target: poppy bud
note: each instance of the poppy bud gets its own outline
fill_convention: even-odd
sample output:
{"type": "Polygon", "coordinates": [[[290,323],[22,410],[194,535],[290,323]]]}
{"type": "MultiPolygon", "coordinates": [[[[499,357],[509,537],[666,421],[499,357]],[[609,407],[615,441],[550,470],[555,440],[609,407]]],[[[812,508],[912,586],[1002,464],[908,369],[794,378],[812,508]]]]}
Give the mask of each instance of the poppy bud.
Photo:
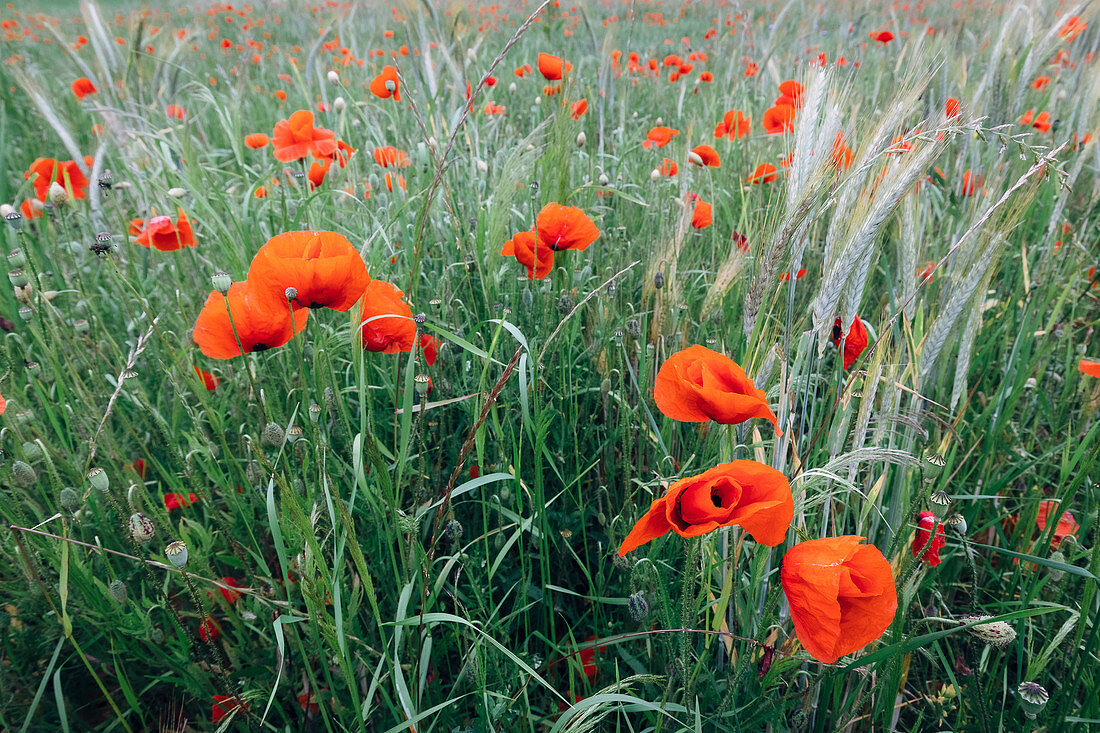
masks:
{"type": "Polygon", "coordinates": [[[609,186],[610,180],[606,174],[601,172],[598,178],[599,185],[604,186],[609,186]]]}
{"type": "Polygon", "coordinates": [[[649,605],[645,598],[643,593],[640,591],[629,596],[627,605],[629,613],[634,622],[639,623],[645,620],[649,614],[649,605]]]}
{"type": "Polygon", "coordinates": [[[211,276],[211,281],[214,289],[223,295],[227,295],[232,284],[232,277],[227,273],[220,271],[211,276]]]}
{"type": "Polygon", "coordinates": [[[453,543],[460,541],[465,530],[459,521],[452,519],[447,522],[443,529],[443,536],[449,541],[453,543]]]}
{"type": "Polygon", "coordinates": [[[73,321],[72,325],[75,333],[80,336],[84,336],[88,334],[90,330],[90,325],[88,321],[84,319],[80,319],[73,321]]]}
{"type": "Polygon", "coordinates": [[[155,534],[155,526],[150,518],[139,512],[131,515],[128,524],[129,531],[132,538],[140,544],[145,544],[149,542],[155,534]]]}
{"type": "MultiPolygon", "coordinates": [[[[1004,648],[1010,645],[1016,638],[1016,632],[1008,623],[1000,621],[989,623],[979,623],[966,629],[970,633],[991,646],[999,648],[1004,648]]],[[[976,621],[982,621],[993,617],[986,615],[980,616],[964,616],[958,620],[964,624],[976,621]]]]}
{"type": "Polygon", "coordinates": [[[19,248],[9,251],[7,258],[10,265],[15,268],[22,268],[26,266],[27,262],[26,256],[23,250],[19,248]]]}
{"type": "Polygon", "coordinates": [[[335,410],[336,404],[336,399],[335,392],[332,387],[326,387],[323,392],[323,397],[325,405],[329,410],[335,410]]]}
{"type": "Polygon", "coordinates": [[[931,509],[937,520],[942,521],[947,514],[951,501],[948,495],[943,491],[938,491],[929,496],[929,502],[931,509]]]}
{"type": "Polygon", "coordinates": [[[665,283],[665,277],[662,271],[657,271],[654,276],[653,280],[655,288],[659,290],[662,289],[665,283]]]}
{"type": "Polygon", "coordinates": [[[576,140],[576,146],[579,148],[583,148],[586,143],[586,136],[583,130],[577,134],[576,140]]]}
{"type": "Polygon", "coordinates": [[[101,491],[105,491],[109,490],[110,484],[108,475],[102,468],[94,467],[88,472],[87,477],[92,487],[101,491]]]}
{"type": "Polygon", "coordinates": [[[960,514],[953,514],[945,520],[945,525],[949,528],[961,535],[965,536],[967,529],[967,523],[964,517],[960,514]]]}
{"type": "Polygon", "coordinates": [[[33,468],[28,464],[22,461],[15,461],[12,466],[12,472],[14,477],[19,484],[26,487],[32,486],[37,480],[37,475],[33,468]]]}
{"type": "Polygon", "coordinates": [[[261,439],[264,444],[271,446],[278,446],[282,444],[285,438],[285,433],[282,427],[275,423],[268,423],[264,428],[261,439]]]}
{"type": "Polygon", "coordinates": [[[319,421],[322,411],[321,406],[316,403],[312,403],[308,409],[308,415],[311,422],[315,424],[319,421]]]}
{"type": "Polygon", "coordinates": [[[572,296],[567,292],[562,294],[558,301],[558,309],[560,314],[564,315],[568,314],[573,309],[574,305],[572,296]]]}
{"type": "Polygon", "coordinates": [[[511,82],[508,88],[509,92],[515,92],[517,88],[517,86],[515,82],[511,82]]]}
{"type": "Polygon", "coordinates": [[[650,180],[653,182],[657,182],[661,177],[661,172],[657,169],[653,169],[650,174],[650,180]]]}
{"type": "Polygon", "coordinates": [[[697,153],[691,150],[688,154],[688,158],[689,162],[698,166],[702,167],[704,164],[702,157],[697,153]]]}
{"type": "Polygon", "coordinates": [[[47,192],[48,201],[56,206],[64,205],[68,200],[68,195],[64,187],[63,187],[56,181],[52,181],[47,192]]]}
{"type": "Polygon", "coordinates": [[[476,167],[479,172],[483,173],[487,172],[488,166],[487,162],[478,158],[476,162],[476,167]]]}
{"type": "Polygon", "coordinates": [[[60,493],[59,498],[59,502],[63,509],[71,513],[75,513],[80,508],[81,504],[79,495],[72,487],[65,487],[60,493]]]}
{"type": "Polygon", "coordinates": [[[168,195],[174,198],[182,198],[187,194],[187,190],[183,188],[179,187],[173,187],[168,190],[168,195]]]}
{"type": "Polygon", "coordinates": [[[1020,683],[1017,690],[1025,716],[1029,719],[1034,720],[1036,716],[1043,708],[1047,703],[1049,699],[1049,694],[1042,686],[1037,683],[1031,681],[1020,683]]]}
{"type": "MultiPolygon", "coordinates": [[[[1059,582],[1065,577],[1065,571],[1048,566],[1047,571],[1052,581],[1059,582]]],[[[1060,549],[1052,553],[1050,556],[1051,561],[1065,564],[1066,560],[1065,556],[1060,549]]]]}
{"type": "Polygon", "coordinates": [[[339,83],[339,77],[338,73],[334,70],[329,70],[327,73],[327,78],[330,83],[335,85],[339,83]]]}
{"type": "Polygon", "coordinates": [[[188,551],[184,542],[180,541],[174,541],[165,548],[165,554],[173,565],[178,569],[183,569],[187,563],[188,557],[188,551]]]}
{"type": "Polygon", "coordinates": [[[111,598],[118,603],[122,604],[126,602],[128,594],[125,584],[121,580],[116,579],[109,584],[108,589],[111,598]]]}
{"type": "Polygon", "coordinates": [[[522,294],[522,302],[525,308],[529,308],[533,306],[533,302],[534,296],[529,288],[525,288],[522,294]]]}
{"type": "Polygon", "coordinates": [[[346,108],[346,100],[341,96],[339,96],[334,99],[333,104],[333,108],[335,112],[339,113],[343,113],[346,108]]]}

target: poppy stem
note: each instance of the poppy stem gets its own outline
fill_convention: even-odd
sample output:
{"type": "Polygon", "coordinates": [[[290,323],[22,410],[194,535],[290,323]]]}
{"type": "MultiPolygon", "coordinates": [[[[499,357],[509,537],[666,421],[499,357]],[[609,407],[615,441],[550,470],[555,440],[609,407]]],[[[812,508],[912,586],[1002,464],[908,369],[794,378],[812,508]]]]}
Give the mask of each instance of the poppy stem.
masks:
{"type": "MultiPolygon", "coordinates": [[[[236,327],[229,302],[228,295],[223,294],[223,298],[231,327],[235,340],[241,355],[245,357],[246,353],[236,327]]],[[[255,383],[249,363],[245,367],[246,374],[251,388],[252,394],[256,396],[259,401],[262,421],[266,425],[267,419],[266,408],[262,399],[259,398],[260,393],[255,384],[255,383]]],[[[291,330],[293,334],[293,315],[292,315],[291,330]]]]}

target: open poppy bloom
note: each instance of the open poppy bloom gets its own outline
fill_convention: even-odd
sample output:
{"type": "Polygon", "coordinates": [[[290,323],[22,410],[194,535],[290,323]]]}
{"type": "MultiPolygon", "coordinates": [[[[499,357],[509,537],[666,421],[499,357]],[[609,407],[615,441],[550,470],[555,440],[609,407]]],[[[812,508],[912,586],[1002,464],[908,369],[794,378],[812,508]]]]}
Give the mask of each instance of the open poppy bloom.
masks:
{"type": "Polygon", "coordinates": [[[215,391],[220,383],[220,379],[212,374],[205,371],[196,365],[193,367],[196,373],[202,381],[207,391],[215,391]]]}
{"type": "Polygon", "coordinates": [[[727,137],[731,140],[736,140],[741,138],[748,134],[751,124],[751,118],[745,118],[740,109],[726,112],[723,119],[715,128],[714,135],[717,138],[727,137]]]}
{"type": "Polygon", "coordinates": [[[527,268],[529,278],[534,280],[543,279],[552,271],[553,267],[554,250],[547,245],[541,242],[533,231],[519,232],[502,246],[501,254],[505,256],[513,256],[527,268]]]}
{"type": "Polygon", "coordinates": [[[281,120],[275,126],[272,136],[275,159],[284,162],[298,160],[311,154],[316,158],[330,157],[337,149],[334,133],[330,130],[314,127],[314,116],[312,111],[300,110],[293,113],[288,120],[281,120]]]}
{"type": "Polygon", "coordinates": [[[225,296],[216,290],[210,293],[196,321],[193,331],[193,340],[203,353],[210,358],[225,359],[282,346],[305,327],[309,310],[294,308],[293,313],[283,294],[275,299],[269,292],[255,289],[247,282],[233,283],[225,296]],[[241,339],[238,346],[237,335],[241,339]]]}
{"type": "Polygon", "coordinates": [[[98,93],[98,89],[94,85],[87,77],[83,77],[72,82],[71,87],[72,92],[79,100],[89,95],[98,93]]]}
{"type": "Polygon", "coordinates": [[[941,522],[936,528],[936,537],[930,541],[932,529],[937,523],[933,512],[925,510],[918,513],[918,525],[911,549],[914,557],[922,556],[923,560],[927,561],[930,566],[936,566],[940,564],[939,552],[946,544],[944,529],[941,522]]]}
{"type": "Polygon", "coordinates": [[[796,110],[801,108],[803,103],[803,87],[799,82],[792,80],[788,80],[783,82],[779,85],[780,97],[775,100],[774,106],[785,105],[790,106],[796,110]]]}
{"type": "Polygon", "coordinates": [[[778,170],[774,165],[765,163],[758,166],[751,175],[747,178],[747,182],[751,184],[772,183],[778,178],[778,170]]]}
{"type": "Polygon", "coordinates": [[[193,492],[186,495],[179,493],[170,493],[163,496],[163,501],[166,511],[170,512],[175,509],[184,508],[196,502],[199,498],[193,492]]]}
{"type": "Polygon", "coordinates": [[[587,112],[588,104],[586,99],[582,99],[572,104],[571,109],[571,115],[572,119],[577,120],[587,112]]]}
{"type": "Polygon", "coordinates": [[[650,129],[647,134],[647,138],[642,144],[644,148],[663,147],[667,145],[673,137],[679,134],[679,131],[665,126],[657,126],[650,129]]]}
{"type": "Polygon", "coordinates": [[[844,342],[843,352],[844,356],[844,370],[850,369],[868,345],[868,335],[865,327],[859,317],[855,316],[846,336],[843,334],[840,317],[836,318],[832,334],[832,342],[839,348],[842,339],[844,342]]]}
{"type": "Polygon", "coordinates": [[[399,82],[396,68],[388,65],[370,82],[370,91],[376,96],[384,99],[392,97],[395,101],[400,101],[399,82]]]}
{"type": "Polygon", "coordinates": [[[182,209],[178,209],[176,223],[168,216],[161,216],[153,217],[146,221],[137,236],[136,242],[141,245],[163,251],[173,251],[195,245],[193,230],[190,223],[182,209]]]}
{"type": "Polygon", "coordinates": [[[267,292],[272,299],[284,298],[287,288],[294,288],[297,294],[293,300],[297,306],[308,308],[330,308],[343,312],[350,310],[364,293],[370,280],[366,266],[355,247],[342,234],[326,231],[294,231],[277,235],[266,242],[257,253],[250,266],[247,279],[253,289],[267,292]]]}
{"type": "Polygon", "coordinates": [[[776,435],[780,435],[776,416],[768,406],[764,392],[756,388],[741,367],[726,356],[701,345],[693,345],[672,355],[662,365],[655,380],[654,399],[659,411],[673,419],[686,422],[703,422],[710,419],[722,424],[738,424],[753,418],[764,418],[774,423],[776,435]]]}
{"type": "Polygon", "coordinates": [[[789,482],[781,472],[767,465],[751,460],[738,460],[719,465],[701,474],[681,479],[672,484],[665,495],[653,501],[648,511],[634,526],[623,542],[618,553],[620,557],[642,545],[671,531],[685,537],[700,536],[721,527],[740,526],[758,543],[774,547],[782,542],[793,518],[793,499],[789,482]]]}
{"type": "Polygon", "coordinates": [[[762,120],[762,124],[767,134],[783,134],[789,132],[793,132],[794,128],[795,109],[792,105],[782,104],[771,107],[766,110],[762,120]]]}
{"type": "Polygon", "coordinates": [[[1079,363],[1079,370],[1086,375],[1096,377],[1100,377],[1100,361],[1096,361],[1083,359],[1079,363]]]}
{"type": "Polygon", "coordinates": [[[859,544],[863,536],[848,535],[803,542],[792,547],[784,556],[780,575],[797,638],[813,658],[825,663],[831,663],[879,638],[892,622],[897,609],[897,594],[890,564],[875,546],[859,544]]]}
{"type": "Polygon", "coordinates": [[[697,146],[691,150],[701,161],[701,165],[712,167],[721,167],[720,160],[718,153],[710,146],[705,144],[697,146]]]}
{"type": "Polygon", "coordinates": [[[556,251],[569,249],[584,250],[600,236],[600,231],[580,208],[562,206],[556,203],[549,203],[541,210],[536,219],[535,231],[541,243],[556,251]]]}
{"type": "MultiPolygon", "coordinates": [[[[29,169],[25,174],[25,178],[32,180],[36,198],[42,201],[47,201],[50,184],[56,182],[63,187],[70,196],[75,199],[82,199],[86,197],[88,185],[88,181],[78,164],[74,161],[61,162],[51,158],[38,158],[31,165],[29,169]]],[[[91,165],[91,159],[86,157],[85,163],[91,165]]]]}
{"type": "Polygon", "coordinates": [[[677,175],[678,171],[678,166],[676,162],[666,158],[664,158],[657,170],[660,176],[670,177],[677,175]]]}
{"type": "Polygon", "coordinates": [[[388,354],[411,351],[415,343],[416,327],[410,307],[403,301],[403,292],[390,283],[379,280],[372,280],[367,286],[360,303],[359,318],[363,348],[368,351],[388,354]]]}
{"type": "Polygon", "coordinates": [[[696,201],[693,211],[691,224],[694,229],[701,229],[709,227],[713,222],[712,205],[700,199],[696,201]]]}
{"type": "MultiPolygon", "coordinates": [[[[1062,513],[1051,537],[1051,550],[1057,550],[1062,541],[1068,536],[1075,536],[1079,529],[1079,525],[1071,513],[1067,511],[1062,513]]],[[[1050,517],[1057,512],[1058,501],[1042,501],[1039,505],[1036,523],[1040,531],[1045,531],[1050,517]]]]}
{"type": "Polygon", "coordinates": [[[554,81],[561,80],[564,73],[568,73],[572,68],[572,64],[566,63],[559,57],[554,55],[543,53],[539,53],[537,63],[538,71],[549,81],[554,81]]]}
{"type": "Polygon", "coordinates": [[[314,190],[322,185],[327,175],[332,163],[332,158],[326,158],[311,163],[307,176],[310,183],[310,191],[314,190]]]}
{"type": "Polygon", "coordinates": [[[384,168],[390,167],[401,168],[407,167],[411,162],[407,153],[392,146],[378,147],[373,149],[373,157],[377,164],[384,168]]]}
{"type": "Polygon", "coordinates": [[[248,704],[235,697],[229,697],[221,695],[214,695],[212,709],[212,723],[220,723],[226,716],[232,713],[248,709],[248,704]]]}
{"type": "Polygon", "coordinates": [[[254,133],[246,136],[245,141],[246,146],[252,149],[259,149],[268,145],[270,141],[268,136],[263,133],[254,133]]]}
{"type": "Polygon", "coordinates": [[[960,114],[960,103],[958,99],[950,98],[945,102],[945,115],[948,120],[952,119],[956,117],[960,114]]]}
{"type": "Polygon", "coordinates": [[[895,38],[894,33],[884,30],[876,33],[874,32],[870,33],[871,40],[881,43],[885,46],[895,38]]]}

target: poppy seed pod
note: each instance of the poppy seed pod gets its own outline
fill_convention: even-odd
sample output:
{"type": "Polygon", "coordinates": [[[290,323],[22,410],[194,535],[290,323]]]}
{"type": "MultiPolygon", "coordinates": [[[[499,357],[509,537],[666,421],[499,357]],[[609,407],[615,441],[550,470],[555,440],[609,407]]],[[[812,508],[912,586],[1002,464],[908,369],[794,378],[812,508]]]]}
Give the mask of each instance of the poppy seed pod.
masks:
{"type": "Polygon", "coordinates": [[[28,464],[22,461],[15,461],[12,465],[12,472],[15,479],[21,486],[26,487],[32,486],[37,480],[37,475],[33,468],[28,464]]]}
{"type": "Polygon", "coordinates": [[[90,331],[90,325],[88,321],[84,319],[80,319],[73,321],[72,325],[75,333],[80,336],[86,336],[90,331]]]}
{"type": "Polygon", "coordinates": [[[287,442],[290,443],[295,443],[304,438],[304,431],[302,427],[298,425],[294,425],[286,432],[287,442]]]}
{"type": "Polygon", "coordinates": [[[295,287],[291,286],[286,288],[284,292],[285,297],[287,301],[293,301],[297,299],[298,295],[298,291],[295,287]]]}
{"type": "Polygon", "coordinates": [[[567,292],[562,294],[558,301],[557,305],[559,312],[563,315],[567,314],[574,308],[574,302],[570,293],[567,292]]]}
{"type": "Polygon", "coordinates": [[[945,458],[937,453],[927,453],[922,466],[924,475],[926,480],[933,480],[939,475],[946,463],[945,458]]]}
{"type": "Polygon", "coordinates": [[[9,280],[14,287],[22,287],[28,284],[29,280],[23,269],[18,268],[8,272],[9,280]]]}
{"type": "Polygon", "coordinates": [[[26,256],[24,252],[21,248],[17,248],[10,251],[7,256],[8,261],[11,266],[15,268],[22,268],[26,266],[27,262],[26,256]]]}
{"type": "Polygon", "coordinates": [[[80,508],[81,504],[79,495],[72,487],[66,487],[59,493],[59,503],[65,510],[71,513],[75,513],[80,508]]]}
{"type": "Polygon", "coordinates": [[[657,271],[654,275],[653,279],[654,287],[659,290],[662,289],[665,283],[665,277],[662,271],[657,271]]]}
{"type": "Polygon", "coordinates": [[[188,551],[184,542],[180,541],[174,541],[165,548],[165,554],[173,565],[178,569],[183,569],[187,563],[188,557],[188,551]]]}
{"type": "Polygon", "coordinates": [[[322,411],[322,409],[320,405],[316,403],[312,403],[308,409],[308,415],[311,422],[317,424],[320,418],[322,411]]]}
{"type": "MultiPolygon", "coordinates": [[[[33,309],[28,306],[22,306],[17,311],[19,316],[24,322],[28,322],[32,319],[33,315],[33,309]]],[[[31,362],[36,364],[38,362],[31,362]]]]}
{"type": "Polygon", "coordinates": [[[929,504],[934,515],[937,521],[942,521],[947,514],[951,503],[949,496],[943,491],[938,491],[929,496],[929,504]]]}
{"type": "Polygon", "coordinates": [[[17,211],[13,211],[4,215],[5,219],[10,226],[17,231],[22,230],[23,221],[23,217],[21,213],[17,211]]]}
{"type": "Polygon", "coordinates": [[[109,490],[110,484],[109,477],[103,469],[98,467],[94,467],[88,472],[87,477],[92,487],[101,491],[105,491],[109,490]]]}
{"type": "Polygon", "coordinates": [[[150,518],[142,513],[136,511],[129,519],[128,526],[131,537],[139,544],[147,544],[155,535],[155,526],[150,518]]]}
{"type": "Polygon", "coordinates": [[[271,446],[278,446],[282,444],[285,437],[285,433],[282,427],[275,423],[268,423],[265,427],[262,434],[261,439],[264,444],[271,446]]]}
{"type": "Polygon", "coordinates": [[[425,395],[431,386],[431,377],[423,373],[415,375],[414,380],[414,385],[416,392],[420,395],[425,395]]]}
{"type": "Polygon", "coordinates": [[[232,284],[232,279],[230,275],[222,271],[218,271],[211,278],[212,285],[214,289],[223,295],[227,295],[232,284]]]}
{"type": "Polygon", "coordinates": [[[1020,683],[1017,690],[1025,715],[1029,719],[1034,720],[1036,716],[1043,708],[1047,703],[1049,699],[1049,694],[1042,686],[1037,683],[1031,681],[1020,683]]]}
{"type": "Polygon", "coordinates": [[[111,582],[108,587],[109,594],[114,601],[121,604],[126,602],[128,594],[125,584],[120,580],[116,579],[111,582]]]}
{"type": "Polygon", "coordinates": [[[967,529],[967,523],[964,517],[960,514],[954,514],[947,518],[944,523],[949,528],[961,535],[965,536],[967,529]]]}

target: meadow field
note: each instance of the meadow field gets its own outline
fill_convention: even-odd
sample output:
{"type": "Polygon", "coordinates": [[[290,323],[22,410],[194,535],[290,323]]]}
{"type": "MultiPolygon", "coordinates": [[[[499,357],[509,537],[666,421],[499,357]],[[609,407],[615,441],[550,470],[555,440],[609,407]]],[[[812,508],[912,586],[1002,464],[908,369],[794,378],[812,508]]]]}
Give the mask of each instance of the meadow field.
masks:
{"type": "Polygon", "coordinates": [[[0,301],[0,733],[31,731],[685,732],[1100,731],[1100,537],[1100,5],[1066,0],[690,1],[112,3],[85,1],[0,6],[0,234],[11,280],[0,301]]]}

